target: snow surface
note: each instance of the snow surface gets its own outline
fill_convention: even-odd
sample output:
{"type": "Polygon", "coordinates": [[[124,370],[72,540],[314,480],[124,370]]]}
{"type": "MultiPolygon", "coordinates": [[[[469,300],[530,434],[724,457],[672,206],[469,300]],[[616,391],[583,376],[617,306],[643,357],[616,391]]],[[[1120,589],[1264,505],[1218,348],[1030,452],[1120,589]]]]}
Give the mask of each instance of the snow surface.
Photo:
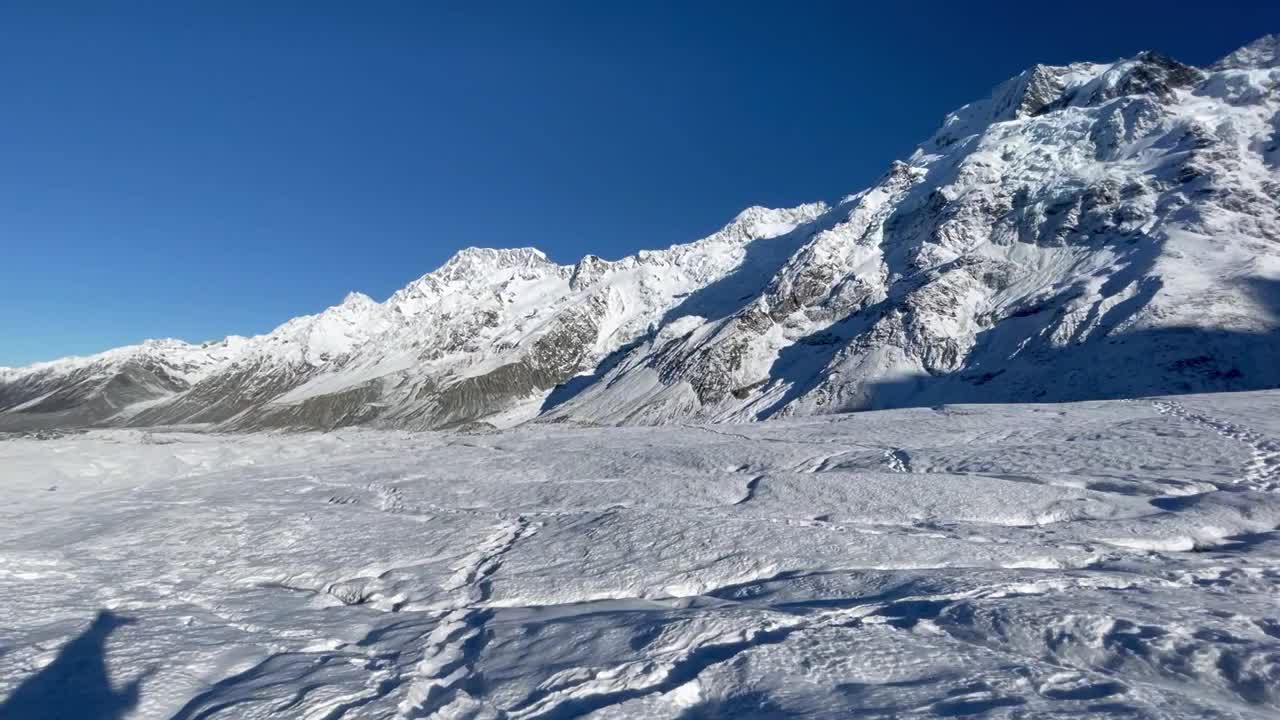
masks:
{"type": "Polygon", "coordinates": [[[735,426],[589,427],[570,423],[461,434],[349,429],[326,434],[206,434],[112,430],[9,438],[0,444],[0,717],[78,717],[90,706],[107,718],[411,718],[1002,717],[1275,718],[1280,699],[1280,391],[1055,405],[946,406],[735,426]]]}

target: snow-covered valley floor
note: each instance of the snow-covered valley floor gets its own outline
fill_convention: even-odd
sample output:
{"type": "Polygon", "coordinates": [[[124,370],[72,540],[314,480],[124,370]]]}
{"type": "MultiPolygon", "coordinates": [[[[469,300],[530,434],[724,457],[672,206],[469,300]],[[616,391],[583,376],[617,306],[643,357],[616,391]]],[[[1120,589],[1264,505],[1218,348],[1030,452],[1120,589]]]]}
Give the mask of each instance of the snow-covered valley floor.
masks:
{"type": "Polygon", "coordinates": [[[952,406],[751,425],[600,428],[529,426],[494,434],[423,434],[353,430],[322,434],[207,435],[171,432],[106,431],[0,443],[0,717],[283,718],[501,717],[505,718],[910,717],[1277,717],[1280,697],[1280,391],[1065,405],[952,406]]]}

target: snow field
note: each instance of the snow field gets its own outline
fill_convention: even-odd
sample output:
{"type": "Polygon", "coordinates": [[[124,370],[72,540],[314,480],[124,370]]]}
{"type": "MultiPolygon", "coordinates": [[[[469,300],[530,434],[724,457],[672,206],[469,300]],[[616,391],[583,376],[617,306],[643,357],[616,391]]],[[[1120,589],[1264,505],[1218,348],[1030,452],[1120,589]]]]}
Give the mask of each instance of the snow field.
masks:
{"type": "Polygon", "coordinates": [[[86,699],[137,718],[400,718],[1011,717],[1268,718],[1280,711],[1280,506],[1274,460],[1280,432],[1280,391],[1060,405],[945,406],[740,426],[595,427],[539,423],[481,435],[350,430],[329,433],[213,435],[173,432],[102,431],[0,441],[0,608],[0,716],[35,717],[86,699]]]}

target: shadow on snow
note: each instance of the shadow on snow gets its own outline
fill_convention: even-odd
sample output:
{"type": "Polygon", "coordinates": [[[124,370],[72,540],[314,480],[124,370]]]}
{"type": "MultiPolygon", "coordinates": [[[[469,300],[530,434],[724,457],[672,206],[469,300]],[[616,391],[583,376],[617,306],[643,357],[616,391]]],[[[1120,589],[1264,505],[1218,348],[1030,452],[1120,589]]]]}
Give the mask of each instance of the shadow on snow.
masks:
{"type": "Polygon", "coordinates": [[[7,699],[0,703],[0,719],[29,720],[113,720],[123,717],[137,706],[141,684],[152,671],[146,671],[117,690],[111,683],[106,660],[106,640],[116,629],[134,623],[134,619],[117,615],[108,610],[102,610],[86,630],[63,647],[53,661],[22,682],[7,699]]]}

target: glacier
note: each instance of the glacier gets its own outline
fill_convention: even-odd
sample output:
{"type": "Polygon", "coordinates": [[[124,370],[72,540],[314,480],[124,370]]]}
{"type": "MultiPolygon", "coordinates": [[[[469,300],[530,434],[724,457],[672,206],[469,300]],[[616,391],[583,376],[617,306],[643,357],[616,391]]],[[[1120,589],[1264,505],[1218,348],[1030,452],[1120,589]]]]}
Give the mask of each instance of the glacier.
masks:
{"type": "Polygon", "coordinates": [[[1274,718],[1280,700],[1280,391],[1059,404],[953,405],[741,424],[598,428],[571,424],[527,424],[505,431],[415,432],[354,428],[322,433],[195,433],[176,430],[108,429],[12,437],[0,443],[0,483],[9,499],[0,510],[0,718],[80,717],[85,708],[130,718],[895,718],[992,717],[1274,718]]]}

